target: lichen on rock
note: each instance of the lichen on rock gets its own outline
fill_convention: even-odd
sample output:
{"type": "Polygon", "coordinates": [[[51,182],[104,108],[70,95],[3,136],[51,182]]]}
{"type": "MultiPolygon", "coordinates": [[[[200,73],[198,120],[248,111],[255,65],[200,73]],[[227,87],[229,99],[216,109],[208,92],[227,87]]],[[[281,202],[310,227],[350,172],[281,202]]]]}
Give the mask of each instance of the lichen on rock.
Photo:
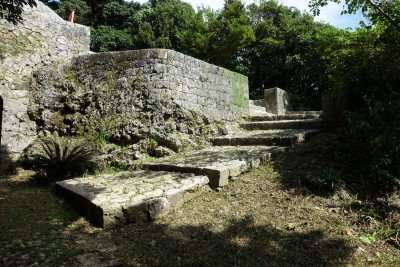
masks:
{"type": "Polygon", "coordinates": [[[219,135],[223,126],[223,122],[183,108],[174,102],[148,98],[145,88],[137,88],[134,79],[128,80],[123,77],[119,79],[117,75],[105,74],[102,79],[92,80],[91,84],[85,84],[85,75],[80,75],[70,66],[61,65],[45,67],[35,72],[30,84],[31,95],[28,115],[36,123],[39,135],[53,134],[55,133],[61,136],[83,137],[98,144],[104,154],[103,159],[107,164],[122,167],[131,166],[134,161],[143,157],[143,155],[158,156],[169,155],[187,148],[206,145],[209,137],[219,135]]]}

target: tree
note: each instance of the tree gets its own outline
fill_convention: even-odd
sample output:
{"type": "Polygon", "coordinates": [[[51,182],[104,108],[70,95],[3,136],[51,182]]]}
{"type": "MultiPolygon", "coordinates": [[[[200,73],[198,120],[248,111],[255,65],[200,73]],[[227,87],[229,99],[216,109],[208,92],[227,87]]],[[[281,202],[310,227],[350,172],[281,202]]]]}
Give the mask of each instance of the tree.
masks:
{"type": "Polygon", "coordinates": [[[242,57],[248,59],[247,66],[249,79],[250,91],[251,95],[258,95],[263,94],[264,89],[277,86],[287,90],[292,96],[291,103],[295,109],[303,108],[314,109],[321,108],[321,92],[327,89],[328,85],[328,80],[326,74],[326,62],[321,54],[318,50],[320,42],[317,36],[331,26],[315,22],[313,17],[309,14],[302,14],[299,10],[281,5],[276,1],[260,1],[259,4],[253,4],[249,7],[251,21],[256,37],[256,41],[250,45],[242,57]]]}
{"type": "Polygon", "coordinates": [[[399,0],[311,0],[309,5],[313,11],[314,15],[319,14],[321,7],[326,6],[329,2],[340,3],[344,3],[344,9],[347,5],[347,11],[346,9],[341,13],[346,13],[355,14],[359,10],[361,10],[364,16],[367,18],[374,24],[382,23],[383,24],[395,28],[400,34],[400,12],[399,8],[400,2],[399,0]]]}
{"type": "Polygon", "coordinates": [[[133,40],[132,36],[124,31],[119,30],[109,26],[101,25],[97,29],[93,28],[91,30],[91,50],[94,51],[99,52],[128,50],[133,48],[133,40]]]}
{"type": "MultiPolygon", "coordinates": [[[[354,12],[357,8],[362,7],[364,15],[372,23],[373,27],[362,24],[354,31],[332,29],[320,35],[322,53],[329,63],[327,67],[330,83],[329,93],[336,98],[346,98],[350,104],[347,108],[346,114],[349,135],[355,142],[363,144],[369,151],[370,179],[365,183],[380,188],[383,192],[388,189],[398,188],[400,184],[400,171],[398,167],[400,163],[400,77],[398,70],[400,59],[399,31],[396,25],[399,20],[400,1],[344,1],[347,6],[347,12],[354,12]]],[[[327,1],[312,1],[322,3],[327,1]]]]}
{"type": "Polygon", "coordinates": [[[190,25],[188,29],[182,30],[177,33],[178,43],[178,48],[181,52],[206,61],[210,62],[212,57],[209,53],[210,40],[213,34],[209,29],[207,24],[204,20],[210,21],[213,17],[213,11],[209,9],[202,8],[197,12],[192,24],[190,25]]]}
{"type": "Polygon", "coordinates": [[[98,25],[105,25],[113,27],[119,30],[127,29],[131,27],[133,22],[133,17],[135,13],[141,10],[141,4],[134,2],[125,2],[125,1],[121,3],[117,1],[112,2],[108,3],[103,7],[101,14],[101,20],[97,21],[98,25]]]}
{"type": "Polygon", "coordinates": [[[186,30],[182,30],[178,32],[177,36],[179,40],[179,48],[182,51],[214,64],[232,69],[234,69],[239,56],[240,51],[253,42],[255,38],[244,4],[239,0],[226,0],[224,7],[221,11],[213,11],[209,9],[203,8],[199,10],[193,20],[193,22],[186,30]]]}
{"type": "Polygon", "coordinates": [[[58,8],[56,11],[57,14],[64,19],[68,19],[68,18],[72,11],[75,11],[75,17],[74,22],[85,25],[89,25],[90,23],[89,19],[91,12],[91,8],[87,5],[85,1],[81,0],[70,0],[66,1],[63,1],[59,3],[58,8]]]}
{"type": "Polygon", "coordinates": [[[150,6],[145,6],[142,10],[135,14],[134,22],[132,26],[132,34],[135,40],[135,44],[140,48],[156,47],[174,49],[178,50],[178,38],[177,36],[179,32],[189,29],[195,20],[195,12],[191,5],[178,0],[152,0],[150,6]]]}
{"type": "Polygon", "coordinates": [[[35,0],[14,0],[12,1],[0,1],[0,19],[6,19],[7,21],[12,23],[16,25],[18,23],[22,21],[22,17],[23,7],[24,5],[28,5],[31,7],[33,7],[37,5],[35,0]]]}
{"type": "Polygon", "coordinates": [[[232,62],[237,60],[239,51],[255,41],[255,36],[246,12],[246,9],[242,1],[238,0],[225,0],[225,4],[223,10],[215,16],[212,16],[208,23],[210,31],[212,32],[210,39],[209,53],[211,62],[217,65],[230,68],[234,68],[232,62]]]}

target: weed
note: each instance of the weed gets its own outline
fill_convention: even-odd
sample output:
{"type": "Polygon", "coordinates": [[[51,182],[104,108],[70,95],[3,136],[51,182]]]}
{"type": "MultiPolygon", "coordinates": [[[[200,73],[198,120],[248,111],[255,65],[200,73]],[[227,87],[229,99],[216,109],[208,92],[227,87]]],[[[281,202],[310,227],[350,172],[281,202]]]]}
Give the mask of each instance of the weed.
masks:
{"type": "Polygon", "coordinates": [[[341,172],[336,170],[332,168],[328,169],[330,170],[324,170],[323,173],[323,181],[324,185],[328,186],[332,189],[342,188],[346,185],[345,184],[341,177],[341,172]]]}
{"type": "Polygon", "coordinates": [[[117,82],[117,79],[114,72],[110,71],[111,72],[108,72],[105,76],[107,82],[111,87],[115,87],[117,82]]]}
{"type": "Polygon", "coordinates": [[[65,138],[53,137],[48,137],[39,139],[42,149],[42,153],[34,155],[34,163],[35,169],[45,171],[47,179],[52,180],[60,180],[70,178],[76,175],[80,175],[84,173],[88,170],[93,172],[97,167],[97,163],[95,159],[95,151],[88,143],[83,141],[79,142],[73,142],[65,138]]]}
{"type": "Polygon", "coordinates": [[[153,139],[151,139],[150,142],[151,148],[154,149],[158,147],[159,146],[157,141],[153,139]]]}

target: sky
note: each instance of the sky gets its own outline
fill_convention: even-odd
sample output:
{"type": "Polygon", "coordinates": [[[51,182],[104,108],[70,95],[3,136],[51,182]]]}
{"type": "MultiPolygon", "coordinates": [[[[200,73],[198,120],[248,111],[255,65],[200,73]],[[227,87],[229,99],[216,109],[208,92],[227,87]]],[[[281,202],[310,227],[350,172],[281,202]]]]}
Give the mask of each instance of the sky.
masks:
{"type": "MultiPolygon", "coordinates": [[[[359,24],[359,21],[363,19],[362,14],[350,15],[341,15],[342,8],[342,4],[329,3],[326,7],[322,8],[320,16],[316,17],[316,21],[323,21],[342,29],[349,27],[353,28],[359,24]]],[[[195,9],[199,6],[203,5],[207,7],[210,7],[215,10],[222,9],[224,4],[224,0],[182,0],[191,4],[195,9]]],[[[306,11],[310,12],[308,5],[309,0],[277,0],[281,3],[287,6],[293,6],[297,8],[302,11],[306,11]]],[[[245,4],[250,4],[255,2],[255,0],[244,0],[245,4]]],[[[133,0],[141,3],[147,2],[147,0],[133,0]]]]}

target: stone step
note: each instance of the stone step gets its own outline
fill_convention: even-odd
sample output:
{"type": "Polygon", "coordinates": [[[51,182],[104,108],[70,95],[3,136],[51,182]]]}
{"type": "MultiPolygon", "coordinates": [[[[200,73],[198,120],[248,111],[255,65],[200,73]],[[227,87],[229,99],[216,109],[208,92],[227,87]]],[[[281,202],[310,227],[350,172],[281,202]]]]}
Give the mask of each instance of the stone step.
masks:
{"type": "Polygon", "coordinates": [[[321,110],[319,111],[287,111],[284,113],[289,114],[296,114],[311,115],[320,115],[320,116],[324,113],[321,110]]]}
{"type": "Polygon", "coordinates": [[[249,116],[269,116],[274,114],[267,113],[264,107],[257,106],[255,105],[249,104],[249,116]]]}
{"type": "Polygon", "coordinates": [[[256,110],[262,112],[266,112],[265,107],[259,106],[249,103],[249,109],[254,110],[256,110]]]}
{"type": "Polygon", "coordinates": [[[267,162],[273,157],[279,153],[285,151],[286,148],[273,146],[250,146],[242,147],[220,146],[218,147],[211,147],[196,151],[187,152],[178,156],[171,156],[173,157],[159,159],[151,163],[144,163],[143,168],[156,171],[168,171],[189,173],[193,173],[196,175],[204,175],[208,176],[211,186],[218,187],[224,186],[228,184],[228,179],[235,177],[256,167],[267,162]]]}
{"type": "Polygon", "coordinates": [[[211,141],[214,146],[255,146],[259,145],[264,146],[290,146],[294,144],[299,143],[305,140],[318,132],[318,130],[297,130],[287,129],[289,130],[284,130],[250,131],[243,131],[230,135],[219,137],[213,138],[211,141]]]}
{"type": "Polygon", "coordinates": [[[135,172],[123,172],[115,174],[105,174],[56,182],[57,190],[76,206],[91,223],[95,226],[107,229],[120,225],[129,223],[145,221],[155,219],[165,214],[170,210],[181,205],[185,201],[200,194],[208,186],[209,180],[207,176],[199,176],[189,173],[139,171],[135,172]]]}
{"type": "Polygon", "coordinates": [[[241,128],[247,130],[261,130],[284,129],[321,129],[322,121],[323,120],[317,119],[304,119],[300,120],[289,120],[273,121],[251,122],[239,124],[241,128]]]}
{"type": "Polygon", "coordinates": [[[281,115],[267,114],[250,114],[249,118],[248,119],[253,122],[258,121],[269,121],[288,120],[292,120],[311,119],[316,119],[320,118],[321,114],[312,114],[296,113],[281,115]]]}

